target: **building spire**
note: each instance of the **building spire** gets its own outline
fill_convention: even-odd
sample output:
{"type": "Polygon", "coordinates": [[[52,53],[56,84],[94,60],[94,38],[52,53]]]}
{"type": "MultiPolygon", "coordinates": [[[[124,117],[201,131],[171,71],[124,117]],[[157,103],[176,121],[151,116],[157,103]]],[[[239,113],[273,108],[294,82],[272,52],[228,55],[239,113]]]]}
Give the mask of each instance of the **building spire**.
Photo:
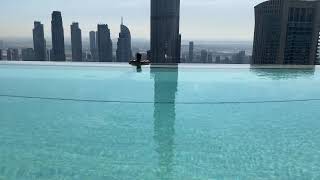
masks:
{"type": "Polygon", "coordinates": [[[123,25],[123,15],[121,18],[121,25],[123,25]]]}

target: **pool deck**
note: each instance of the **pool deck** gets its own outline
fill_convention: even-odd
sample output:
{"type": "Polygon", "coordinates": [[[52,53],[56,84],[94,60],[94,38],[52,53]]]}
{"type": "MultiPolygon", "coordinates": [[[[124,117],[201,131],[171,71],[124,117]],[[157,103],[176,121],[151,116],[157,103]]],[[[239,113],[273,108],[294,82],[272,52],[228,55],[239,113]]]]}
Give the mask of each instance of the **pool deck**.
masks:
{"type": "MultiPolygon", "coordinates": [[[[320,68],[320,66],[308,65],[261,65],[239,64],[195,64],[197,63],[187,64],[182,63],[180,64],[153,64],[144,66],[142,67],[149,68],[179,68],[202,69],[316,69],[320,68]]],[[[42,61],[44,62],[36,61],[2,61],[4,60],[0,61],[0,65],[20,65],[31,66],[58,66],[81,67],[105,67],[124,68],[133,67],[127,63],[105,62],[64,62],[42,61]]]]}

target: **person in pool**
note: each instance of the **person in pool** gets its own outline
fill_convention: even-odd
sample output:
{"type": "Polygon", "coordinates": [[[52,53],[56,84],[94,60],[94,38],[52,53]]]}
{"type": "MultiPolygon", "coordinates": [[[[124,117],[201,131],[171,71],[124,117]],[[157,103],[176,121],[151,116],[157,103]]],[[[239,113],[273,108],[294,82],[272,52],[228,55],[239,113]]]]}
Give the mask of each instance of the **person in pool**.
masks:
{"type": "MultiPolygon", "coordinates": [[[[137,53],[136,56],[136,61],[137,63],[141,63],[142,55],[143,54],[137,53]]],[[[140,64],[138,64],[137,67],[137,72],[142,72],[142,69],[140,64]]]]}
{"type": "Polygon", "coordinates": [[[133,60],[128,63],[134,66],[136,66],[141,65],[139,66],[144,65],[149,65],[150,63],[150,61],[146,60],[142,60],[142,54],[138,53],[136,55],[136,60],[133,60]]]}
{"type": "Polygon", "coordinates": [[[138,53],[136,55],[136,62],[140,63],[142,58],[142,54],[138,53]]]}

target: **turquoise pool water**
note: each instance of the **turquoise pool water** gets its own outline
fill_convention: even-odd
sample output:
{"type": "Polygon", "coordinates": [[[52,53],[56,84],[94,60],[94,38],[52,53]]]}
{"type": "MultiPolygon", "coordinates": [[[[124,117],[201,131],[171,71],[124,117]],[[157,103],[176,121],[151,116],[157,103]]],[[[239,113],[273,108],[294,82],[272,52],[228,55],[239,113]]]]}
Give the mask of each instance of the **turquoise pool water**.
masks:
{"type": "Polygon", "coordinates": [[[145,68],[139,73],[132,67],[69,67],[46,66],[0,65],[0,180],[11,180],[41,179],[46,180],[100,180],[104,179],[117,180],[127,179],[132,180],[171,180],[256,179],[320,179],[320,75],[318,69],[284,69],[210,68],[206,69],[200,68],[145,68]]]}

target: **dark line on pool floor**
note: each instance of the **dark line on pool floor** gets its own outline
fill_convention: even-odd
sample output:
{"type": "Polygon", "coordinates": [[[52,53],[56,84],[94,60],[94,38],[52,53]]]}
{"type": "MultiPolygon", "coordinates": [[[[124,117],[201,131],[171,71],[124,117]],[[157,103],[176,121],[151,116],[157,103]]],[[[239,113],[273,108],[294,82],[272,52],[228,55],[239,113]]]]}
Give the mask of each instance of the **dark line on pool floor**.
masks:
{"type": "Polygon", "coordinates": [[[117,100],[119,101],[113,100],[104,100],[84,99],[67,98],[47,97],[30,96],[14,95],[10,95],[0,94],[0,97],[14,98],[27,99],[49,100],[56,101],[67,101],[80,102],[101,103],[112,103],[133,104],[175,104],[180,105],[178,104],[185,105],[209,105],[230,104],[254,104],[275,103],[280,103],[299,102],[303,102],[320,101],[320,99],[301,99],[281,100],[274,100],[254,101],[233,101],[203,102],[163,102],[143,101],[125,101],[117,100]]]}

